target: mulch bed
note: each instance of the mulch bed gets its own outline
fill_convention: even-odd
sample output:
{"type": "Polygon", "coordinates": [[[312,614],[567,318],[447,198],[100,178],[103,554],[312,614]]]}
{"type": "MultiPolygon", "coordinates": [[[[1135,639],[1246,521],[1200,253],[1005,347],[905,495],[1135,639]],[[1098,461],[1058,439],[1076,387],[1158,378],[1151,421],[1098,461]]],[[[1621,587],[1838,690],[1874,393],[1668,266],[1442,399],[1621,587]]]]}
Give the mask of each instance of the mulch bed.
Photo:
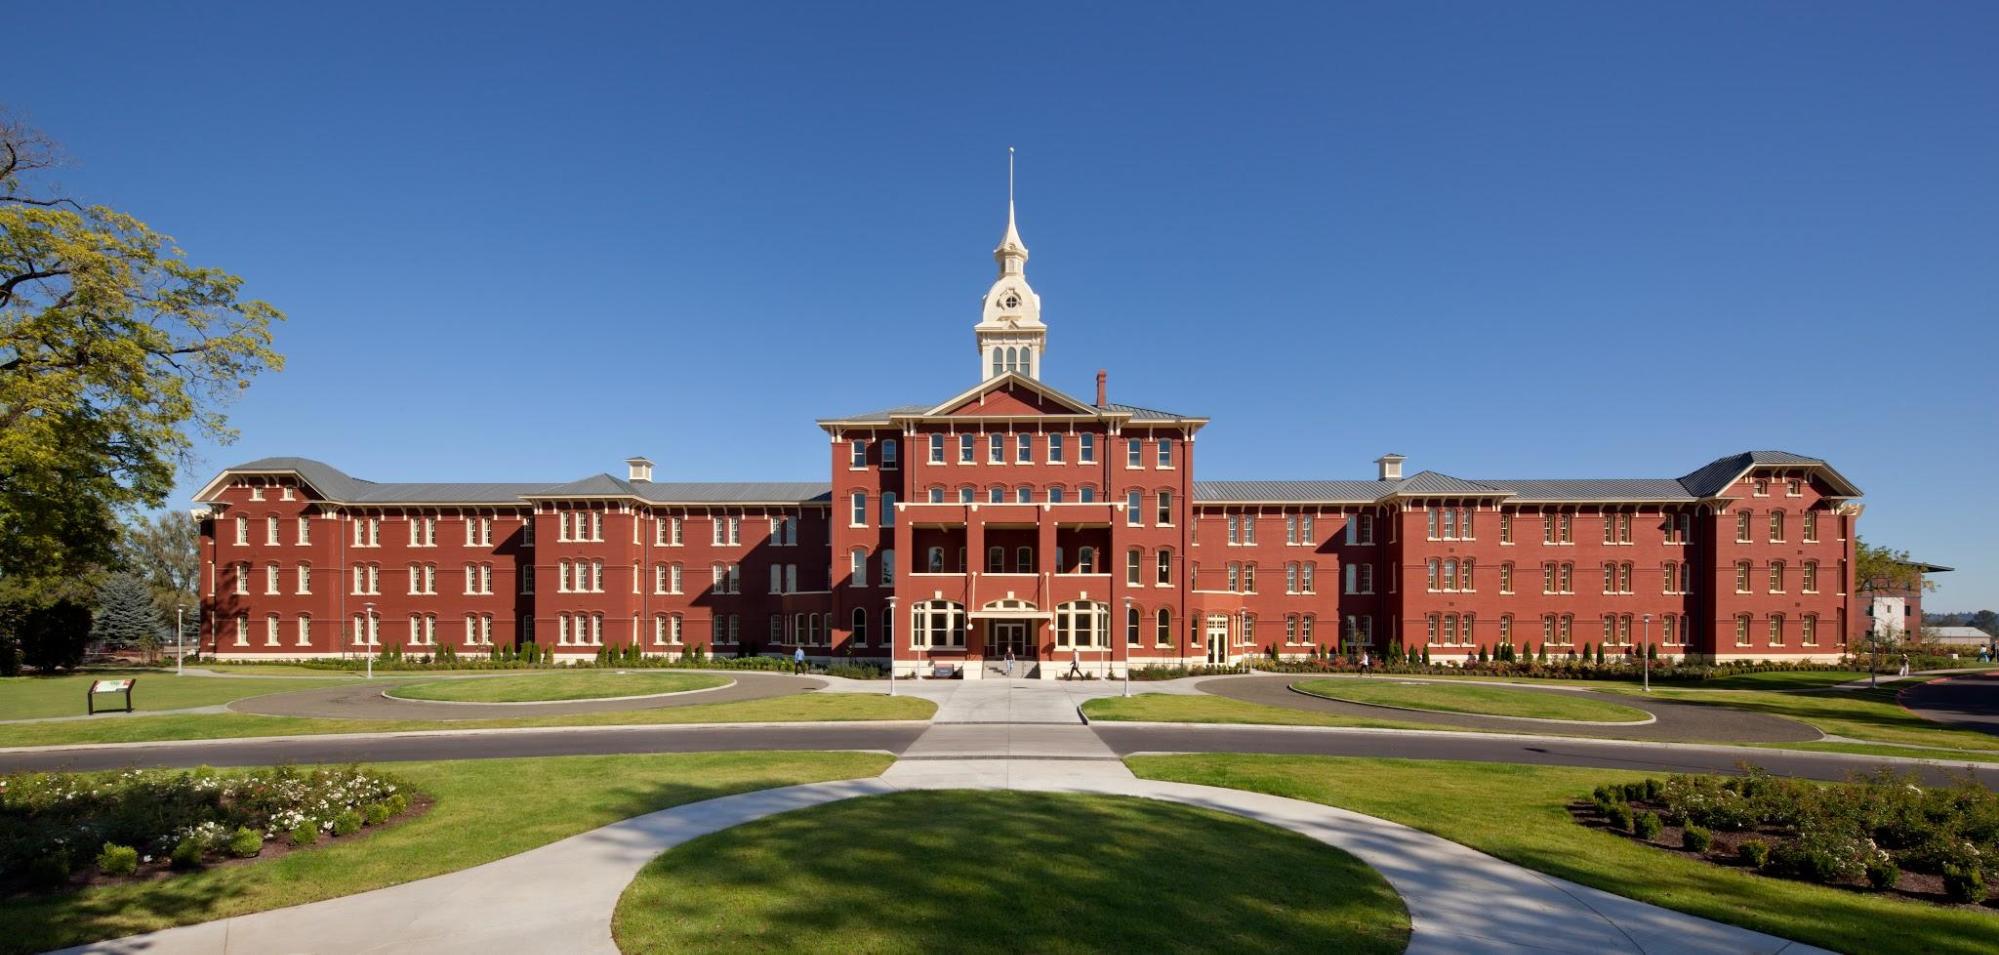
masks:
{"type": "Polygon", "coordinates": [[[96,868],[94,850],[65,885],[52,889],[8,893],[10,897],[43,897],[103,885],[163,881],[205,870],[260,864],[294,853],[363,841],[378,833],[397,828],[425,814],[435,803],[430,796],[411,794],[407,809],[378,825],[365,825],[352,834],[339,837],[323,830],[314,844],[303,846],[294,846],[287,832],[264,842],[258,855],[245,858],[229,856],[210,860],[197,869],[174,869],[167,854],[156,855],[152,863],[141,863],[135,873],[129,876],[108,876],[96,868]]]}
{"type": "MultiPolygon", "coordinates": [[[[1785,830],[1769,827],[1746,831],[1712,830],[1713,845],[1707,854],[1686,850],[1681,842],[1685,827],[1665,824],[1653,840],[1640,839],[1633,832],[1613,827],[1605,814],[1599,811],[1590,800],[1576,800],[1566,807],[1576,823],[1686,858],[1767,878],[1781,877],[1750,866],[1738,856],[1737,849],[1745,840],[1760,839],[1773,848],[1790,837],[1785,830]]],[[[1999,899],[1989,897],[1983,903],[1955,903],[1945,896],[1941,876],[1903,869],[1896,887],[1876,890],[1861,877],[1837,883],[1811,883],[1859,893],[1890,895],[1947,907],[1984,911],[1999,911],[1999,899]]],[[[1666,819],[1666,807],[1663,803],[1636,800],[1628,802],[1634,817],[1649,810],[1666,819]]]]}

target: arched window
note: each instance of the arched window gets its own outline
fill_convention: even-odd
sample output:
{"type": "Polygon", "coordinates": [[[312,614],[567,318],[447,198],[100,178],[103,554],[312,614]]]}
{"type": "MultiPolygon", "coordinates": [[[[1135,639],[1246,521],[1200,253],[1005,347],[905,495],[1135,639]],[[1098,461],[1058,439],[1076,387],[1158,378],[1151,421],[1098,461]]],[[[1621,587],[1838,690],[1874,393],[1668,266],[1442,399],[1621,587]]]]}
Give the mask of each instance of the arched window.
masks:
{"type": "Polygon", "coordinates": [[[1156,615],[1156,641],[1158,645],[1163,646],[1171,645],[1171,611],[1167,608],[1160,608],[1156,615]]]}
{"type": "Polygon", "coordinates": [[[1058,648],[1090,648],[1109,645],[1103,630],[1104,605],[1089,601],[1074,601],[1061,604],[1055,610],[1056,644],[1058,648]]]}
{"type": "Polygon", "coordinates": [[[912,645],[918,647],[963,647],[965,643],[965,615],[963,605],[951,601],[932,600],[915,603],[912,607],[912,645]]]}
{"type": "Polygon", "coordinates": [[[995,347],[992,352],[992,372],[991,377],[998,377],[1004,372],[1003,361],[1003,354],[1002,349],[995,347]]]}
{"type": "Polygon", "coordinates": [[[974,489],[970,486],[961,486],[958,492],[958,502],[961,504],[970,504],[974,502],[974,489]]]}
{"type": "Polygon", "coordinates": [[[1016,488],[1016,502],[1025,504],[1032,502],[1032,487],[1025,485],[1021,485],[1016,488]]]}
{"type": "Polygon", "coordinates": [[[927,549],[926,567],[929,573],[944,573],[944,549],[940,546],[932,546],[927,549]]]}
{"type": "Polygon", "coordinates": [[[933,486],[928,489],[928,503],[937,504],[945,503],[945,492],[943,486],[933,486]]]}
{"type": "Polygon", "coordinates": [[[863,647],[867,646],[868,612],[863,608],[857,607],[852,610],[851,618],[852,642],[855,647],[863,647]]]}
{"type": "Polygon", "coordinates": [[[1139,646],[1142,640],[1141,629],[1141,612],[1135,607],[1127,608],[1126,619],[1126,637],[1128,646],[1139,646]]]}
{"type": "Polygon", "coordinates": [[[1018,370],[1018,353],[1016,347],[1006,347],[1006,371],[1013,372],[1018,370]]]}
{"type": "Polygon", "coordinates": [[[989,489],[989,503],[998,504],[1005,502],[1005,488],[1000,486],[994,486],[989,489]]]}
{"type": "Polygon", "coordinates": [[[1738,614],[1735,619],[1735,642],[1737,646],[1748,646],[1750,642],[1751,615],[1747,614],[1738,614]]]}

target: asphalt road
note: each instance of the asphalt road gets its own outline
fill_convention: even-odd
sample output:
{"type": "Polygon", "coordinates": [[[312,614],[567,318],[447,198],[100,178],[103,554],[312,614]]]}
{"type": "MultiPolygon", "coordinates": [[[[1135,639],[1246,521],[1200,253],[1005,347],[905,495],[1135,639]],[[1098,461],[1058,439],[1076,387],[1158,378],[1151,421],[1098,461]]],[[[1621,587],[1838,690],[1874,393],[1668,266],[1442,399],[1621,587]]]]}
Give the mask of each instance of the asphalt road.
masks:
{"type": "Polygon", "coordinates": [[[1898,698],[1903,705],[1920,716],[1955,727],[1999,735],[1999,674],[1989,673],[1958,675],[1911,686],[1901,692],[1898,698]]]}
{"type": "MultiPolygon", "coordinates": [[[[1657,741],[1752,742],[1802,742],[1819,740],[1823,734],[1805,723],[1765,714],[1629,695],[1524,686],[1507,686],[1509,692],[1565,694],[1648,711],[1657,718],[1653,723],[1638,726],[1561,724],[1475,715],[1391,709],[1328,699],[1291,691],[1288,686],[1302,678],[1295,674],[1214,678],[1196,685],[1200,691],[1259,704],[1352,716],[1434,724],[1440,729],[1460,728],[1496,732],[1657,741]]],[[[1390,681],[1396,677],[1382,676],[1368,679],[1390,681]]]]}
{"type": "MultiPolygon", "coordinates": [[[[356,681],[336,686],[253,697],[232,702],[228,708],[240,712],[268,715],[325,718],[405,720],[465,720],[643,710],[748,700],[799,693],[827,686],[823,680],[767,672],[747,671],[698,671],[733,679],[733,685],[704,691],[642,699],[578,701],[528,704],[470,704],[391,699],[381,693],[397,683],[418,682],[399,675],[393,680],[356,681]]],[[[497,671],[498,676],[531,676],[558,671],[497,671]]],[[[430,679],[483,679],[487,676],[430,677],[430,679]]]]}
{"type": "MultiPolygon", "coordinates": [[[[1744,761],[1778,774],[1835,781],[1885,765],[1865,755],[1710,747],[1627,741],[1572,739],[1520,739],[1412,734],[1404,732],[1347,732],[1247,726],[1149,727],[1100,722],[1091,727],[1118,756],[1144,752],[1221,752],[1374,757],[1559,765],[1653,772],[1736,772],[1744,761]]],[[[1960,778],[1967,769],[1903,765],[1894,768],[1914,770],[1932,785],[1960,778]]],[[[1999,789],[1999,765],[1977,763],[1968,771],[1987,787],[1999,789]]]]}
{"type": "MultiPolygon", "coordinates": [[[[873,750],[902,755],[927,727],[923,724],[811,723],[791,725],[734,726],[601,727],[417,734],[382,738],[331,737],[277,740],[222,740],[89,749],[48,749],[0,754],[0,771],[59,770],[364,762],[743,750],[873,750]]],[[[1098,722],[1090,727],[1118,756],[1141,752],[1227,752],[1379,757],[1578,766],[1649,772],[1732,772],[1745,760],[1780,774],[1836,781],[1883,764],[1867,755],[1770,751],[1745,752],[1627,741],[1564,739],[1524,739],[1244,726],[1130,726],[1098,722]]],[[[1955,771],[1934,767],[1910,767],[1931,783],[1946,782],[1955,771]]],[[[1971,770],[1987,786],[1999,789],[1999,765],[1971,770]]]]}

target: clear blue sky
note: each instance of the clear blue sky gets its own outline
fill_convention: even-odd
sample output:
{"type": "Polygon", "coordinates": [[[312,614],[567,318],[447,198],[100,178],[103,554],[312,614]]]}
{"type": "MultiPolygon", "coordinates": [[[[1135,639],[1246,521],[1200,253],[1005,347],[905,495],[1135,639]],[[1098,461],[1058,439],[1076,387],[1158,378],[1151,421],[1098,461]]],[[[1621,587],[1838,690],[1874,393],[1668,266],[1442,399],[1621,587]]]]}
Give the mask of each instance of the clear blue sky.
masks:
{"type": "Polygon", "coordinates": [[[291,315],[278,340],[290,367],[258,381],[233,410],[242,438],[183,476],[177,505],[219,466],[268,454],[308,454],[374,480],[568,480],[650,454],[668,479],[823,479],[827,457],[814,417],[947,396],[975,380],[971,332],[1003,222],[1005,147],[1019,147],[1021,225],[1052,336],[1045,378],[1082,394],[1106,366],[1114,399],[1212,416],[1197,448],[1202,477],[1360,478],[1384,450],[1463,477],[1676,476],[1726,452],[1769,447],[1825,456],[1868,491],[1865,536],[1956,567],[1933,608],[1999,606],[1999,401],[1993,383],[1999,277],[1999,5],[1970,3],[1201,5],[943,4],[217,4],[61,3],[36,10],[34,34],[0,60],[0,98],[69,147],[71,192],[133,211],[291,315]]]}

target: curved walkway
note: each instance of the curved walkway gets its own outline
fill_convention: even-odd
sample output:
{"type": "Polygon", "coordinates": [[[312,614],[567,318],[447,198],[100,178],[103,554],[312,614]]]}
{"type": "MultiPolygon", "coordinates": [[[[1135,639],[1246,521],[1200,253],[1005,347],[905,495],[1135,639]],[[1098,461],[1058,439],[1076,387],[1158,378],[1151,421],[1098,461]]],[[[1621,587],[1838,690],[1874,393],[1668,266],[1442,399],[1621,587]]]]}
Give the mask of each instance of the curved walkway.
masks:
{"type": "MultiPolygon", "coordinates": [[[[1613,739],[1725,742],[1810,742],[1824,737],[1816,728],[1800,722],[1764,714],[1636,696],[1569,689],[1481,682],[1480,686],[1501,686],[1517,692],[1570,694],[1651,712],[1657,720],[1646,724],[1570,724],[1553,731],[1546,722],[1504,717],[1396,709],[1394,719],[1434,724],[1446,728],[1613,739]]],[[[1381,718],[1384,708],[1335,700],[1292,691],[1289,684],[1308,677],[1295,674],[1219,677],[1198,682],[1197,688],[1207,693],[1259,704],[1359,717],[1381,718]]],[[[1383,676],[1366,679],[1397,680],[1401,677],[1383,676]]]]}
{"type": "Polygon", "coordinates": [[[1904,707],[1927,719],[1954,727],[1999,735],[1999,673],[1989,672],[1949,676],[1909,686],[1898,694],[1898,699],[1904,707]]]}
{"type": "MultiPolygon", "coordinates": [[[[235,712],[283,716],[391,720],[458,720],[521,717],[524,709],[516,704],[468,704],[386,698],[381,694],[392,682],[360,680],[354,684],[280,693],[238,700],[228,705],[235,712]]],[[[825,680],[759,671],[713,671],[691,670],[683,672],[724,674],[735,680],[734,685],[690,694],[615,700],[583,700],[535,705],[533,716],[548,716],[642,710],[688,705],[733,702],[801,693],[826,687],[825,680]]],[[[494,675],[521,675],[553,671],[500,671],[494,675]]],[[[479,679],[483,676],[449,677],[453,679],[479,679]]]]}
{"type": "Polygon", "coordinates": [[[434,953],[507,951],[616,953],[610,927],[617,900],[641,868],[657,855],[690,839],[778,813],[840,800],[915,788],[996,788],[1119,795],[1165,800],[1228,812],[1288,829],[1351,853],[1381,873],[1401,896],[1411,915],[1410,953],[1647,952],[1808,953],[1818,949],[1634,901],[1527,870],[1407,827],[1344,810],[1256,793],[1136,779],[1119,762],[1010,760],[1004,782],[994,782],[990,766],[956,761],[905,774],[900,762],[880,778],[813,784],[726,797],[640,816],[482,866],[383,890],[67,950],[75,952],[222,953],[294,950],[304,938],[320,953],[422,949],[434,953]]]}

